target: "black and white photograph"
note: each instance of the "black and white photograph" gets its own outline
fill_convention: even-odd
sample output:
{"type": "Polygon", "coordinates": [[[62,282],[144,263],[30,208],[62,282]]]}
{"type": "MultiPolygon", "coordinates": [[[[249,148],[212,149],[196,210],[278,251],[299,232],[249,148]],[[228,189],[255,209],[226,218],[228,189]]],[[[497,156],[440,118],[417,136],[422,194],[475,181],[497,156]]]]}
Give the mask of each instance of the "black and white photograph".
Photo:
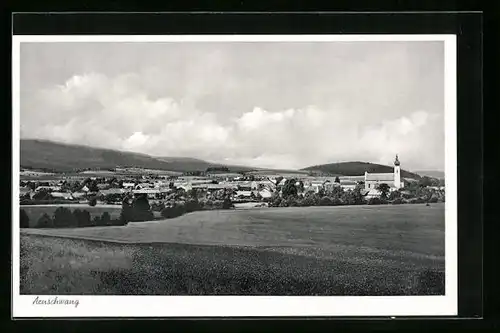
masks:
{"type": "Polygon", "coordinates": [[[14,261],[14,307],[25,315],[82,316],[118,316],[120,304],[131,315],[216,315],[221,308],[231,315],[295,315],[299,310],[310,315],[347,315],[364,311],[372,315],[393,313],[403,315],[456,314],[457,288],[456,218],[455,37],[450,35],[262,36],[14,36],[14,101],[13,126],[15,217],[13,224],[14,261]]]}

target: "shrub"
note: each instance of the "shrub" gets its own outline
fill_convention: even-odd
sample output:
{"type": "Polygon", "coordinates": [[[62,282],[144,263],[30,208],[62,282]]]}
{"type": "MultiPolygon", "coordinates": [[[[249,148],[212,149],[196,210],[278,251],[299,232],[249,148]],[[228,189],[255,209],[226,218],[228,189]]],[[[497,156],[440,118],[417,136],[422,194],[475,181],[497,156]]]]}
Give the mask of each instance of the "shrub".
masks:
{"type": "Polygon", "coordinates": [[[58,207],[54,213],[53,223],[55,228],[56,227],[60,228],[63,227],[77,227],[78,225],[77,221],[71,210],[68,209],[64,207],[58,207]]]}
{"type": "Polygon", "coordinates": [[[205,204],[203,205],[205,209],[212,209],[214,205],[214,202],[211,200],[207,200],[203,203],[205,204]]]}
{"type": "Polygon", "coordinates": [[[185,208],[187,213],[192,212],[199,210],[200,210],[200,206],[198,201],[196,200],[191,199],[186,202],[185,208]]]}
{"type": "Polygon", "coordinates": [[[395,199],[392,201],[392,204],[401,204],[403,203],[403,199],[399,198],[395,199]]]}
{"type": "Polygon", "coordinates": [[[368,200],[367,204],[370,205],[378,205],[382,203],[381,199],[377,197],[375,197],[368,199],[368,200]]]}
{"type": "Polygon", "coordinates": [[[174,218],[182,215],[186,212],[185,205],[183,204],[175,204],[171,207],[165,207],[162,211],[161,213],[162,217],[167,218],[174,218]]]}
{"type": "Polygon", "coordinates": [[[415,203],[419,204],[426,203],[426,200],[424,198],[418,197],[420,198],[416,198],[415,203]]]}
{"type": "Polygon", "coordinates": [[[96,206],[97,202],[97,198],[95,197],[93,197],[89,199],[88,204],[88,205],[92,207],[96,206]]]}
{"type": "Polygon", "coordinates": [[[319,206],[331,206],[333,205],[333,201],[330,197],[326,196],[323,196],[320,200],[319,204],[321,205],[319,206]]]}
{"type": "Polygon", "coordinates": [[[380,200],[380,204],[388,204],[389,203],[387,199],[383,197],[381,197],[380,200]]]}
{"type": "Polygon", "coordinates": [[[20,228],[29,228],[29,217],[23,208],[22,210],[21,208],[20,213],[20,228]]]}
{"type": "Polygon", "coordinates": [[[270,203],[272,207],[280,207],[282,199],[280,197],[276,197],[272,199],[270,203]]]}
{"type": "Polygon", "coordinates": [[[234,205],[231,200],[232,199],[226,198],[223,200],[222,209],[229,209],[234,208],[234,205]]]}
{"type": "Polygon", "coordinates": [[[438,202],[438,198],[434,196],[428,201],[431,203],[437,203],[438,202]]]}
{"type": "Polygon", "coordinates": [[[132,207],[132,217],[133,218],[128,221],[137,222],[146,221],[150,221],[154,219],[154,216],[150,209],[150,206],[146,196],[141,196],[133,200],[132,207]]]}
{"type": "Polygon", "coordinates": [[[86,227],[91,225],[91,218],[90,214],[87,210],[81,211],[80,209],[76,209],[72,212],[75,217],[77,221],[77,226],[80,227],[86,227]]]}
{"type": "Polygon", "coordinates": [[[111,225],[111,218],[109,213],[107,212],[103,212],[100,219],[100,224],[104,226],[108,226],[111,225]]]}
{"type": "Polygon", "coordinates": [[[46,213],[44,213],[38,220],[36,224],[36,227],[39,228],[48,228],[53,227],[53,221],[51,217],[46,213]]]}

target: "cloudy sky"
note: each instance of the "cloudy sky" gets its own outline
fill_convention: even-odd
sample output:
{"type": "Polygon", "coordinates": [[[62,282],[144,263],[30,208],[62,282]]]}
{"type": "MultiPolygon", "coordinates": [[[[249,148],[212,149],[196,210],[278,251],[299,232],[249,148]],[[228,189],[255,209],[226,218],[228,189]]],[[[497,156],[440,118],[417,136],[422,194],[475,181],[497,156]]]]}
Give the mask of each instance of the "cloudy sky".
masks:
{"type": "Polygon", "coordinates": [[[22,43],[21,51],[21,138],[35,138],[145,153],[157,156],[189,156],[222,163],[281,168],[302,168],[310,165],[354,160],[390,164],[398,152],[404,170],[444,170],[444,42],[366,42],[220,43],[167,43],[22,43]]]}

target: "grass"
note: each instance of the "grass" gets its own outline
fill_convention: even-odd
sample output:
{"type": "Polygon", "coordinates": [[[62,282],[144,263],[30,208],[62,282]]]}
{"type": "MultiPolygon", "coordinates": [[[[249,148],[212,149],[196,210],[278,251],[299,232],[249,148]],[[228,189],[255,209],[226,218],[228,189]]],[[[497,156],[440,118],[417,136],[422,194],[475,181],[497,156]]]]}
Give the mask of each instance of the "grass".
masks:
{"type": "Polygon", "coordinates": [[[93,207],[88,205],[82,204],[72,204],[70,205],[21,205],[20,208],[25,210],[30,220],[30,227],[34,227],[41,216],[45,213],[52,217],[55,211],[59,207],[64,207],[73,210],[77,209],[89,211],[92,219],[95,216],[101,216],[103,212],[108,212],[113,220],[119,218],[121,210],[121,205],[111,206],[113,207],[107,206],[104,207],[96,206],[93,207]]]}
{"type": "Polygon", "coordinates": [[[195,212],[178,218],[160,222],[134,223],[124,227],[113,227],[78,229],[23,230],[21,237],[21,294],[89,294],[230,295],[234,294],[253,295],[429,295],[444,294],[444,206],[436,204],[429,207],[421,205],[370,207],[317,207],[195,212]],[[58,236],[94,238],[89,240],[53,237],[58,236]]]}

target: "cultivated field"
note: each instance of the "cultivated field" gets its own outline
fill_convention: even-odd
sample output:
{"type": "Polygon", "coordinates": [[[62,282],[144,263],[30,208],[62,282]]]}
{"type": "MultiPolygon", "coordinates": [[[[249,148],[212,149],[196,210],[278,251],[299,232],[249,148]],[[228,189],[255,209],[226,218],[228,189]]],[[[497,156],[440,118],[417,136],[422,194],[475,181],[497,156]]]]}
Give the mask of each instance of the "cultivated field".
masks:
{"type": "Polygon", "coordinates": [[[93,207],[85,204],[56,204],[52,205],[21,205],[20,208],[25,210],[30,220],[30,227],[34,227],[41,216],[45,213],[52,217],[55,211],[59,207],[64,207],[73,210],[77,209],[89,211],[92,219],[95,216],[101,216],[105,212],[109,213],[112,219],[117,219],[120,215],[121,209],[121,205],[101,205],[93,207]]]}
{"type": "Polygon", "coordinates": [[[26,229],[21,232],[21,292],[25,294],[224,294],[311,295],[407,295],[444,294],[444,204],[428,205],[276,208],[196,212],[165,221],[134,223],[121,227],[103,227],[76,229],[26,229]],[[53,236],[93,239],[89,240],[58,238],[53,236]]]}

